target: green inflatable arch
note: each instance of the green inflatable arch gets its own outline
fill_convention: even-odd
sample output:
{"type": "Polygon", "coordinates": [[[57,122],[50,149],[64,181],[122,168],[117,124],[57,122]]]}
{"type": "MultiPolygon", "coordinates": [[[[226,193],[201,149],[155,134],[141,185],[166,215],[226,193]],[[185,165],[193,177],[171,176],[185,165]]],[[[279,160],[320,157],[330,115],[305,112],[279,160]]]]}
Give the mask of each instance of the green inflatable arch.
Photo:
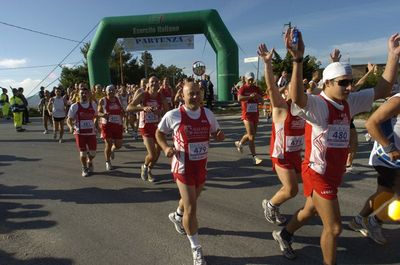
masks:
{"type": "Polygon", "coordinates": [[[110,73],[108,61],[113,48],[118,38],[177,35],[180,34],[204,34],[212,47],[216,53],[217,67],[217,79],[218,101],[226,101],[230,100],[230,88],[238,79],[238,47],[216,10],[204,10],[199,11],[146,15],[114,17],[107,17],[102,19],[99,25],[90,47],[87,57],[90,85],[99,84],[107,85],[110,84],[110,73]]]}

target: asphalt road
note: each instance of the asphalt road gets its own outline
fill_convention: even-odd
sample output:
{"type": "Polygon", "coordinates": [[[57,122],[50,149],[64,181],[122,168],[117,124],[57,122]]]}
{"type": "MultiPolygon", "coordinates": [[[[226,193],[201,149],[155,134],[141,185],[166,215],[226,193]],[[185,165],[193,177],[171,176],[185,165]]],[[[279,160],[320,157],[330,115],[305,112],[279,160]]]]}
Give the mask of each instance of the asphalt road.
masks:
{"type": "MultiPolygon", "coordinates": [[[[116,155],[114,172],[106,172],[101,142],[94,165],[96,173],[87,179],[81,177],[78,155],[72,135],[66,135],[67,142],[60,144],[53,140],[51,134],[45,135],[38,119],[34,117],[33,123],[27,126],[28,131],[16,134],[10,121],[0,121],[0,265],[22,264],[55,265],[123,265],[162,264],[167,265],[192,264],[190,246],[186,237],[178,235],[168,218],[168,213],[175,210],[179,196],[169,171],[169,161],[162,155],[153,172],[160,180],[154,184],[141,181],[139,174],[145,151],[142,141],[134,141],[126,134],[124,146],[116,155]]],[[[198,213],[200,240],[209,265],[241,264],[321,264],[322,257],[319,245],[321,223],[317,217],[297,232],[293,246],[299,257],[294,261],[284,259],[270,233],[277,227],[264,221],[261,202],[264,197],[270,198],[279,187],[279,181],[271,170],[267,152],[271,125],[262,120],[257,138],[257,151],[264,160],[262,166],[253,167],[247,147],[243,155],[238,154],[233,144],[245,130],[237,116],[220,116],[219,120],[227,137],[225,142],[212,144],[209,157],[209,172],[206,188],[199,200],[198,213]]],[[[384,225],[384,232],[389,242],[386,246],[380,246],[348,228],[347,224],[359,210],[368,196],[376,187],[375,173],[366,163],[373,144],[364,142],[364,129],[359,128],[359,152],[354,164],[359,174],[347,175],[339,194],[344,230],[338,242],[338,264],[400,264],[399,244],[400,232],[398,225],[384,225]]],[[[281,207],[281,212],[288,217],[304,203],[301,186],[299,195],[281,207]]],[[[356,124],[362,128],[362,120],[356,124]]]]}

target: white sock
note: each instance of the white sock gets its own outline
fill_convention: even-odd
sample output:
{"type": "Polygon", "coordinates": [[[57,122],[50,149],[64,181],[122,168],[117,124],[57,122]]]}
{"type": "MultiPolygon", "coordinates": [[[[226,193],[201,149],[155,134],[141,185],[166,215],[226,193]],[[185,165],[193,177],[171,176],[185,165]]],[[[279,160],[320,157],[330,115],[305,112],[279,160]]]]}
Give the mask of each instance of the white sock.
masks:
{"type": "Polygon", "coordinates": [[[197,233],[193,235],[192,236],[188,235],[187,236],[190,242],[192,250],[193,249],[199,247],[200,245],[198,238],[198,233],[197,233]]]}
{"type": "Polygon", "coordinates": [[[269,201],[267,205],[270,209],[278,207],[274,205],[269,201]]]}
{"type": "Polygon", "coordinates": [[[175,218],[176,220],[181,221],[183,216],[183,211],[178,207],[176,211],[175,218]]]}

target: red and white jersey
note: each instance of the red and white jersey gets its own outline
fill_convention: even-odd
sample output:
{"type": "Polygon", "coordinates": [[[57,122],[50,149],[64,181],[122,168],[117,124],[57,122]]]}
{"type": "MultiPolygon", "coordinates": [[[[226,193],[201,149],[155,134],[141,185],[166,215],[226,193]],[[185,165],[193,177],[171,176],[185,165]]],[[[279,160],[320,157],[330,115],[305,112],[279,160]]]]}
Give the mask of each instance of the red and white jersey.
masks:
{"type": "Polygon", "coordinates": [[[75,120],[74,129],[74,134],[85,135],[95,135],[96,133],[94,122],[94,119],[97,115],[97,106],[94,102],[90,102],[82,103],[78,102],[71,105],[68,115],[68,117],[75,120]]]}
{"type": "Polygon", "coordinates": [[[305,120],[300,117],[292,115],[290,109],[292,108],[288,102],[288,107],[286,119],[280,123],[272,123],[272,131],[270,143],[270,153],[271,157],[280,159],[284,159],[288,156],[295,155],[300,155],[303,147],[304,141],[304,136],[305,120]]]}
{"type": "Polygon", "coordinates": [[[181,106],[166,113],[159,124],[157,129],[166,134],[173,131],[174,139],[174,148],[179,151],[173,158],[171,171],[174,173],[185,174],[191,173],[195,174],[204,172],[206,169],[206,165],[209,143],[209,134],[215,132],[219,129],[219,125],[213,114],[209,109],[202,107],[194,111],[188,109],[184,106],[181,106]]]}
{"type": "MultiPolygon", "coordinates": [[[[139,128],[145,128],[146,123],[147,124],[156,124],[160,121],[160,117],[157,113],[153,112],[149,112],[141,111],[139,115],[139,128]]],[[[146,90],[144,93],[144,98],[141,105],[143,106],[147,106],[151,107],[156,110],[158,110],[162,109],[162,102],[160,94],[159,95],[158,93],[156,98],[151,98],[149,93],[146,90]]]]}
{"type": "Polygon", "coordinates": [[[320,95],[308,95],[307,105],[303,109],[299,108],[296,104],[292,104],[291,111],[293,115],[298,115],[306,120],[305,133],[305,157],[303,163],[303,168],[310,168],[316,173],[330,179],[335,182],[340,182],[345,170],[345,166],[349,147],[350,129],[350,118],[359,113],[369,111],[372,105],[374,98],[374,89],[367,89],[359,92],[350,93],[347,100],[340,104],[327,97],[323,91],[320,95]]]}
{"type": "MultiPolygon", "coordinates": [[[[258,122],[259,115],[258,104],[259,102],[257,98],[253,98],[255,99],[250,99],[242,101],[240,101],[241,103],[242,114],[241,117],[242,120],[246,120],[254,122],[258,122]]],[[[256,93],[261,96],[262,96],[262,92],[261,92],[260,88],[254,85],[250,86],[248,84],[244,84],[238,91],[238,95],[246,96],[250,96],[252,93],[256,93]]]]}
{"type": "Polygon", "coordinates": [[[162,86],[161,85],[160,92],[165,98],[169,106],[172,106],[172,97],[171,88],[167,86],[162,86]]]}
{"type": "Polygon", "coordinates": [[[124,111],[126,111],[128,104],[128,102],[130,95],[128,92],[126,95],[119,94],[118,97],[119,100],[124,111]]]}
{"type": "Polygon", "coordinates": [[[101,117],[101,123],[104,124],[109,124],[122,125],[122,114],[123,112],[121,104],[118,98],[116,96],[114,102],[110,101],[107,97],[104,97],[102,103],[103,101],[103,111],[108,114],[108,119],[101,117]]]}
{"type": "Polygon", "coordinates": [[[177,131],[174,135],[174,146],[177,152],[172,161],[171,170],[173,173],[186,174],[195,174],[206,170],[207,159],[208,155],[210,131],[210,124],[205,113],[204,108],[201,108],[201,114],[199,119],[194,120],[189,117],[182,106],[179,109],[181,116],[181,122],[177,131]]]}

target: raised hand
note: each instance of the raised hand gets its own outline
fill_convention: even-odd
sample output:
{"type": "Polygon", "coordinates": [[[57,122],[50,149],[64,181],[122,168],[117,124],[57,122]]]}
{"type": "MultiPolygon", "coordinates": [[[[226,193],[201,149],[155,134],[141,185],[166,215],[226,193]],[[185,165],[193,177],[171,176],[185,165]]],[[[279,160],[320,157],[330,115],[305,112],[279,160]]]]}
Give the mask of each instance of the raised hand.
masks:
{"type": "Polygon", "coordinates": [[[368,72],[374,71],[376,67],[376,65],[369,62],[368,61],[367,69],[368,67],[368,72]]]}
{"type": "Polygon", "coordinates": [[[333,53],[330,53],[331,62],[339,62],[341,58],[340,50],[335,48],[332,52],[333,53]]]}
{"type": "Polygon", "coordinates": [[[266,63],[270,62],[272,60],[274,52],[274,48],[271,49],[271,51],[268,51],[267,47],[264,43],[259,45],[257,53],[259,57],[261,57],[264,61],[266,63]]]}
{"type": "Polygon", "coordinates": [[[399,33],[396,33],[391,36],[388,41],[388,52],[391,54],[398,56],[400,56],[400,46],[399,41],[400,43],[400,37],[399,33]]]}
{"type": "Polygon", "coordinates": [[[303,57],[305,48],[304,43],[302,38],[302,34],[298,29],[298,42],[297,49],[293,49],[292,45],[293,33],[293,28],[288,28],[285,34],[284,38],[284,42],[285,46],[294,59],[298,59],[303,57]]]}

